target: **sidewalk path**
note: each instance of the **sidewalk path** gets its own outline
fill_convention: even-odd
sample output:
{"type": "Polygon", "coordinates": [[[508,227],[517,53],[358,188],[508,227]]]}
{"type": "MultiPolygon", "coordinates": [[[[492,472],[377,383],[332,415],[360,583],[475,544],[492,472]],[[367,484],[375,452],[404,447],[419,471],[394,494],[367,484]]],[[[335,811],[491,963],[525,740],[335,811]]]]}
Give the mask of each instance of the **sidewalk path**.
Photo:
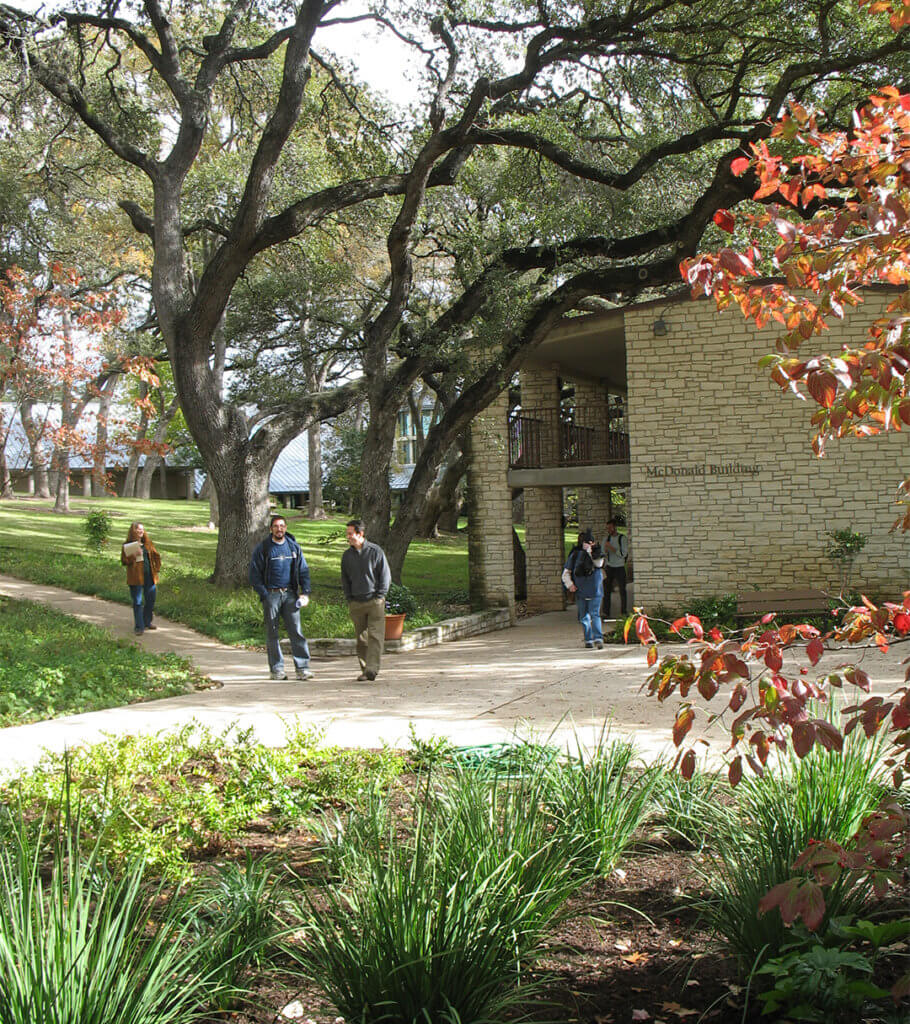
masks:
{"type": "MultiPolygon", "coordinates": [[[[639,691],[646,675],[645,652],[640,646],[607,646],[602,652],[583,649],[574,609],[524,619],[514,628],[384,658],[382,672],[374,683],[357,683],[358,666],[354,658],[313,659],[315,678],[306,683],[270,681],[264,652],[227,647],[184,626],[156,617],[157,630],[134,638],[130,607],[0,575],[0,594],[41,602],[161,653],[173,651],[190,659],[201,672],[221,684],[220,688],[0,730],[0,775],[37,761],[43,748],[58,751],[112,734],[150,733],[195,721],[217,731],[236,723],[268,744],[282,744],[289,721],[324,729],[325,742],[348,747],[408,746],[410,724],[418,737],[444,736],[459,744],[487,743],[532,735],[564,741],[576,733],[587,744],[608,724],[613,734],[631,735],[652,757],[667,749],[676,701],[662,707],[639,691]]],[[[903,679],[899,658],[873,653],[864,664],[876,683],[876,692],[887,693],[903,679]]],[[[715,734],[714,747],[722,747],[722,736],[715,734]]]]}

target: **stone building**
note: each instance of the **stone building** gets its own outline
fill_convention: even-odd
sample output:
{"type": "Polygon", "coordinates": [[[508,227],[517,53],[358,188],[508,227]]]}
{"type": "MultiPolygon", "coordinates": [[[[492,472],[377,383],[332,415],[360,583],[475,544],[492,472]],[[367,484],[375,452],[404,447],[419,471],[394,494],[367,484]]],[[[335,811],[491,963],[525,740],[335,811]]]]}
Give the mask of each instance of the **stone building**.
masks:
{"type": "MultiPolygon", "coordinates": [[[[529,611],[563,608],[560,574],[563,558],[563,491],[577,491],[579,523],[601,533],[611,513],[611,489],[624,488],[634,562],[636,605],[678,607],[691,599],[758,589],[813,587],[838,593],[839,567],[824,555],[828,532],[848,528],[870,538],[853,569],[853,584],[874,593],[900,594],[910,583],[910,537],[890,529],[902,509],[895,503],[897,487],[909,473],[902,433],[830,442],[824,459],[812,453],[810,417],[817,405],[783,393],[757,365],[779,334],[772,326],[760,331],[736,311],[719,313],[713,303],[683,296],[564,321],[528,359],[520,372],[520,405],[509,417],[504,396],[472,428],[472,585],[476,603],[507,603],[513,578],[509,505],[514,489],[523,487],[529,611]]],[[[846,322],[824,339],[827,352],[842,342],[862,344],[870,320],[884,314],[888,293],[872,289],[846,322]]]]}

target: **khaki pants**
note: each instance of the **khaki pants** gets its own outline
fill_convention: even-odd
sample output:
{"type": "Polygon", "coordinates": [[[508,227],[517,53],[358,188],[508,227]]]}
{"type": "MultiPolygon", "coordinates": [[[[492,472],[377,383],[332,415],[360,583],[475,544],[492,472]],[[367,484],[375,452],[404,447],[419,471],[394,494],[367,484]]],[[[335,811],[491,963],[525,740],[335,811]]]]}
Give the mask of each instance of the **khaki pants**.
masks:
{"type": "Polygon", "coordinates": [[[349,613],[355,629],[357,654],[362,672],[370,672],[378,674],[384,644],[385,624],[385,600],[381,597],[366,601],[349,601],[349,613]]]}

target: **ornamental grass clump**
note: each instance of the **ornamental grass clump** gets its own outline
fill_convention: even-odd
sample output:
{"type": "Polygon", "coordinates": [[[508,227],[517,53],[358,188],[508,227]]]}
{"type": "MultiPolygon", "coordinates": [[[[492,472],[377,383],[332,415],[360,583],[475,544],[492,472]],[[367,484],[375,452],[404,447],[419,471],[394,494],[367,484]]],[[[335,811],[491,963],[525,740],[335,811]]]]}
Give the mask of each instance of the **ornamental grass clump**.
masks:
{"type": "MultiPolygon", "coordinates": [[[[883,762],[881,737],[868,738],[857,729],[846,740],[842,751],[828,751],[817,745],[801,760],[792,751],[768,766],[763,777],[745,778],[736,790],[736,808],[714,833],[708,878],[710,894],[702,906],[709,925],[748,969],[778,955],[792,935],[776,910],[760,916],[758,903],[773,887],[797,875],[792,866],[801,852],[813,841],[849,842],[865,817],[875,809],[887,789],[887,768],[883,762]]],[[[821,927],[822,934],[830,920],[859,913],[868,897],[871,885],[846,873],[825,892],[826,915],[821,927]]]]}
{"type": "Polygon", "coordinates": [[[201,968],[217,988],[217,1002],[220,1009],[232,1008],[238,1001],[241,977],[253,967],[261,968],[269,963],[280,935],[286,930],[281,915],[290,900],[290,894],[277,863],[269,857],[255,858],[247,851],[244,864],[229,862],[216,866],[213,873],[195,881],[185,895],[185,907],[191,941],[200,952],[201,968]]]}
{"type": "Polygon", "coordinates": [[[439,783],[425,778],[412,806],[412,828],[401,831],[402,816],[378,813],[378,806],[360,818],[345,836],[358,850],[333,857],[333,865],[344,868],[344,875],[309,901],[307,938],[296,954],[306,975],[314,977],[345,1019],[362,1024],[448,1022],[468,1024],[497,1021],[518,1004],[526,1010],[537,990],[524,971],[578,883],[574,864],[552,837],[536,791],[524,782],[510,795],[504,780],[479,779],[461,771],[439,783]]]}
{"type": "Polygon", "coordinates": [[[211,1003],[215,987],[199,966],[199,950],[186,941],[188,926],[172,893],[161,885],[148,887],[142,862],[129,863],[118,875],[109,871],[97,845],[81,854],[77,827],[66,821],[54,832],[43,828],[37,837],[7,821],[6,840],[0,851],[0,1024],[183,1024],[201,1018],[211,1003]]]}
{"type": "Polygon", "coordinates": [[[639,761],[635,745],[625,740],[612,740],[605,734],[600,737],[592,754],[587,756],[578,742],[576,754],[555,764],[550,774],[548,799],[556,820],[556,834],[563,845],[573,853],[577,868],[589,876],[608,874],[616,865],[652,812],[656,793],[663,773],[661,768],[646,768],[639,761]]]}
{"type": "Polygon", "coordinates": [[[727,803],[724,799],[725,783],[718,774],[709,772],[697,772],[689,779],[685,779],[668,761],[660,763],[660,778],[654,793],[655,824],[664,834],[669,842],[686,846],[699,850],[709,841],[717,826],[728,813],[727,803]]]}

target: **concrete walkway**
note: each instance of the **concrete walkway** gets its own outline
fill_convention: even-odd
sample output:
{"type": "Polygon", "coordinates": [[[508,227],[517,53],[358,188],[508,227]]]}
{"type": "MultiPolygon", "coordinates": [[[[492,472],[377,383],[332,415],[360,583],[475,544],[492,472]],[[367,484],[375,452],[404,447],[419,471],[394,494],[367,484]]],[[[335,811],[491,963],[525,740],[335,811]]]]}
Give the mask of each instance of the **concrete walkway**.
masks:
{"type": "MultiPolygon", "coordinates": [[[[462,745],[531,737],[592,742],[606,725],[614,735],[631,735],[651,757],[671,749],[668,741],[677,701],[662,706],[639,691],[647,673],[644,649],[637,644],[590,651],[583,648],[574,609],[529,618],[510,629],[401,654],[384,656],[381,674],[374,683],[357,682],[358,667],[355,658],[313,659],[314,679],[306,683],[270,681],[264,652],[231,648],[175,623],[156,617],[157,630],[134,638],[130,607],[0,575],[0,593],[16,598],[40,601],[159,653],[173,651],[190,659],[200,671],[222,685],[216,689],[0,730],[0,775],[36,762],[43,748],[58,751],[110,735],[150,733],[195,721],[217,731],[236,723],[268,744],[282,744],[289,722],[322,729],[327,743],[357,747],[408,746],[410,726],[419,738],[442,736],[462,745]]],[[[902,681],[900,659],[871,653],[864,664],[876,683],[876,692],[887,693],[902,681]]],[[[720,751],[723,736],[715,731],[714,745],[720,751]]],[[[842,659],[826,655],[832,669],[842,659]]]]}

